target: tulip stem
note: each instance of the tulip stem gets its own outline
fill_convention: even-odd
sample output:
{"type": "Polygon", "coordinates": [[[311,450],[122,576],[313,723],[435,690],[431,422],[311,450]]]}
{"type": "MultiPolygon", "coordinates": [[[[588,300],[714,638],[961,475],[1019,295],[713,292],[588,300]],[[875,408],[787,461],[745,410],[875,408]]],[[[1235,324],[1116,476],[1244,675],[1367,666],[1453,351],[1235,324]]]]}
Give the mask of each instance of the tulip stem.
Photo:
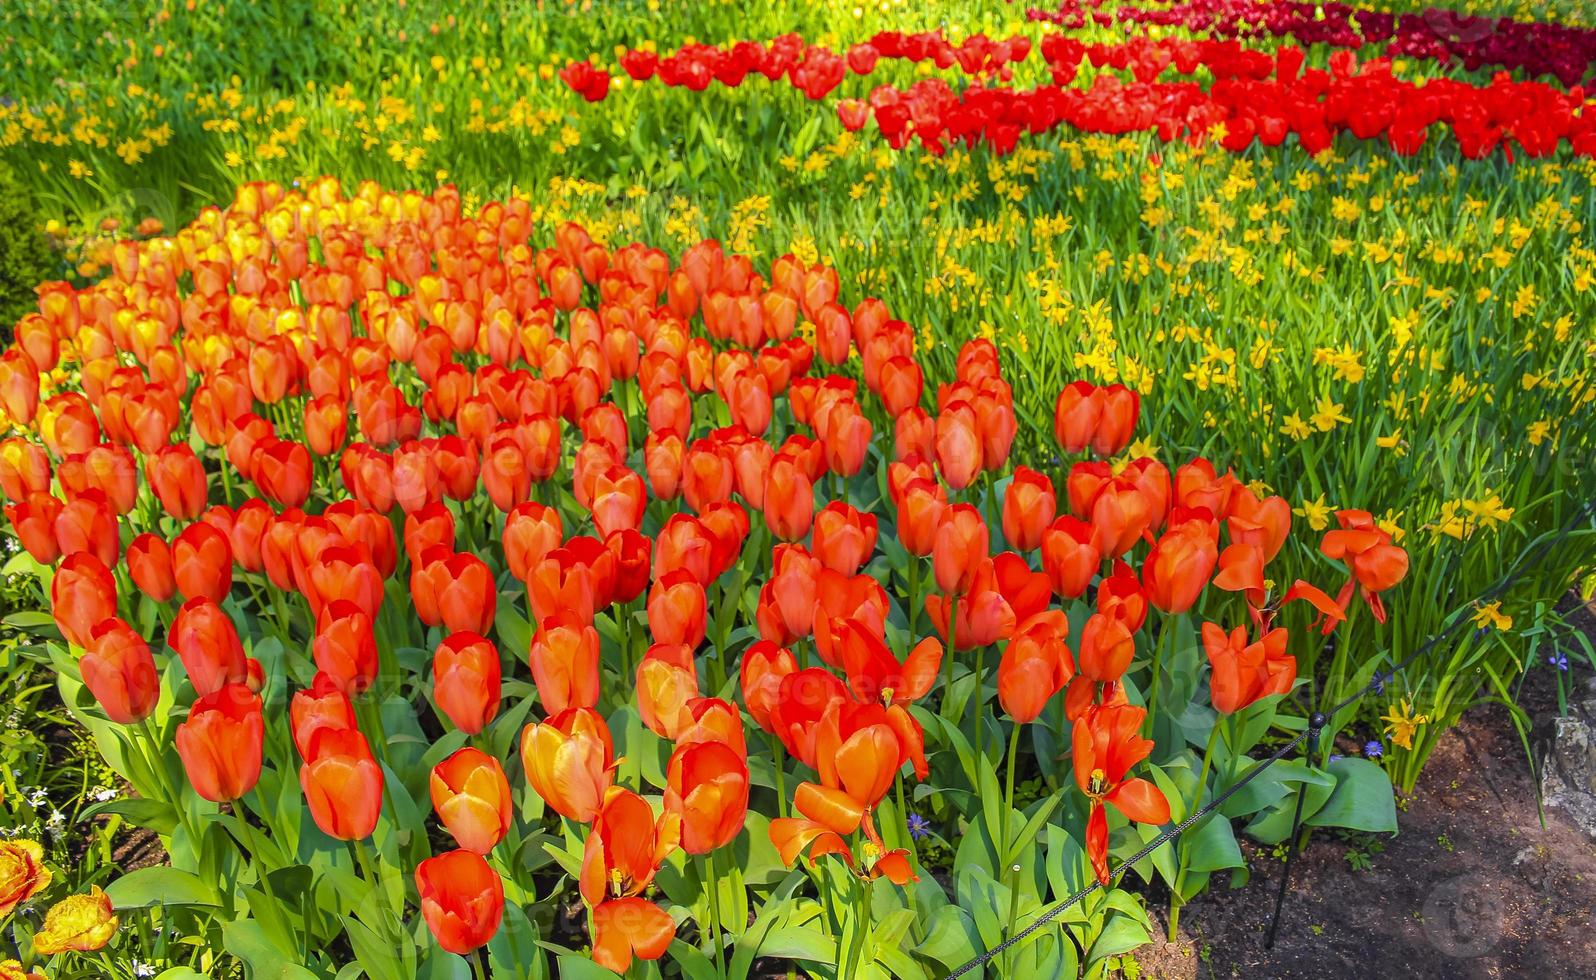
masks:
{"type": "Polygon", "coordinates": [[[375,906],[374,918],[380,920],[371,924],[385,942],[390,935],[390,917],[385,894],[380,881],[373,872],[366,839],[350,842],[362,877],[371,889],[375,906]]]}
{"type": "MultiPolygon", "coordinates": [[[[1184,904],[1183,891],[1188,869],[1185,856],[1177,852],[1178,871],[1174,887],[1171,894],[1167,936],[1170,943],[1176,943],[1180,913],[1184,904]]],[[[1217,741],[1221,731],[1221,726],[1228,722],[1228,717],[1217,718],[1210,731],[1204,753],[1191,812],[1195,812],[1201,807],[1217,741]]]]}
{"type": "Polygon", "coordinates": [[[724,956],[720,935],[720,918],[718,884],[715,868],[714,853],[712,849],[704,854],[705,872],[705,883],[708,894],[710,921],[709,940],[713,944],[717,975],[723,979],[726,975],[724,956]]]}
{"type": "Polygon", "coordinates": [[[911,643],[918,638],[917,633],[917,623],[920,600],[921,557],[912,554],[909,561],[908,576],[909,590],[907,608],[907,619],[911,643]]]}
{"type": "Polygon", "coordinates": [[[957,597],[951,594],[946,594],[948,611],[947,647],[943,662],[943,690],[942,713],[944,718],[952,719],[951,709],[954,663],[956,651],[957,597]]]}
{"type": "Polygon", "coordinates": [[[1162,661],[1172,630],[1173,615],[1166,614],[1162,620],[1152,662],[1146,698],[1147,715],[1146,714],[1144,735],[1151,733],[1157,706],[1162,661]]]}
{"type": "Polygon", "coordinates": [[[472,966],[473,976],[478,980],[487,980],[489,974],[486,962],[486,949],[480,948],[472,955],[467,957],[470,961],[472,966]]]}
{"type": "Polygon", "coordinates": [[[785,769],[784,748],[780,739],[776,735],[770,734],[776,792],[778,797],[778,812],[780,816],[785,817],[789,816],[788,803],[784,787],[785,781],[785,769]]]}
{"type": "Polygon", "coordinates": [[[974,708],[967,712],[972,720],[972,743],[978,756],[984,756],[984,728],[982,714],[983,703],[982,696],[984,665],[986,647],[984,644],[976,646],[976,658],[974,668],[974,686],[972,694],[974,701],[974,708]]]}

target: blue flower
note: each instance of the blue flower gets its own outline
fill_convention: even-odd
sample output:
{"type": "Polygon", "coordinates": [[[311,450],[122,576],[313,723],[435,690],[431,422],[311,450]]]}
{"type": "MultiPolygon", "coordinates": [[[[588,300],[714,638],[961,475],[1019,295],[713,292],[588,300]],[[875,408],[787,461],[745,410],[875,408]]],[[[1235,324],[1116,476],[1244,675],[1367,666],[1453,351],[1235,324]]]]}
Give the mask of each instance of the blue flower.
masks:
{"type": "Polygon", "coordinates": [[[1382,743],[1377,740],[1369,740],[1364,747],[1363,752],[1366,757],[1372,759],[1377,759],[1383,756],[1383,748],[1382,743]]]}
{"type": "Polygon", "coordinates": [[[907,820],[907,828],[911,838],[915,840],[922,840],[930,836],[929,823],[924,817],[917,813],[909,813],[907,820]]]}
{"type": "Polygon", "coordinates": [[[1331,754],[1328,759],[1328,761],[1333,762],[1341,759],[1344,757],[1340,754],[1331,754]]]}
{"type": "Polygon", "coordinates": [[[1566,672],[1569,668],[1567,654],[1560,650],[1547,656],[1547,662],[1561,671],[1566,672]]]}

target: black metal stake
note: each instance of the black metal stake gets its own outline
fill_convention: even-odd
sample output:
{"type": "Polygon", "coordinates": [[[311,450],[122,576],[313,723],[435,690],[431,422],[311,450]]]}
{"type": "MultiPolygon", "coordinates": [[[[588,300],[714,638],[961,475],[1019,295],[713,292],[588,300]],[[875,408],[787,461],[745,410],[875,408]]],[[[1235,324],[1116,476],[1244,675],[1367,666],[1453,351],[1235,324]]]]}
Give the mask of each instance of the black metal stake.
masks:
{"type": "MultiPolygon", "coordinates": [[[[1271,923],[1264,947],[1271,950],[1274,944],[1285,897],[1288,888],[1293,857],[1303,849],[1300,838],[1304,801],[1306,794],[1306,783],[1299,788],[1286,857],[1271,923]]],[[[1310,768],[1317,752],[1320,735],[1328,720],[1324,714],[1316,712],[1309,717],[1306,756],[1310,768]]]]}

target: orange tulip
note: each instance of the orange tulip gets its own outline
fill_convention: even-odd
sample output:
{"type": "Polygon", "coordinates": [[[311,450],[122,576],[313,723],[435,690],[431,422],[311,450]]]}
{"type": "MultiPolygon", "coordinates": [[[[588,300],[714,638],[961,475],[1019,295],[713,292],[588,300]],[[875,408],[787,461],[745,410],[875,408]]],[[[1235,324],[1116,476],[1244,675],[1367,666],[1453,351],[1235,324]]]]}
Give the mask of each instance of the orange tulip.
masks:
{"type": "Polygon", "coordinates": [[[124,621],[111,616],[92,629],[78,664],[83,681],[111,721],[125,725],[138,723],[153,714],[160,694],[160,681],[148,643],[124,621]]]}
{"type": "Polygon", "coordinates": [[[349,696],[358,696],[371,686],[379,669],[379,656],[371,616],[353,602],[340,599],[327,604],[322,608],[311,646],[312,655],[319,671],[349,696]]]}
{"type": "Polygon", "coordinates": [[[314,678],[312,688],[296,692],[290,702],[290,728],[295,746],[302,759],[308,760],[312,755],[312,744],[317,734],[324,730],[353,730],[358,728],[353,706],[347,694],[340,690],[329,676],[319,672],[314,678]]]}
{"type": "Polygon", "coordinates": [[[167,514],[180,520],[193,520],[205,509],[207,496],[206,476],[203,465],[191,448],[186,443],[163,448],[147,459],[145,469],[146,477],[152,490],[167,514]]]}
{"type": "Polygon", "coordinates": [[[1395,586],[1406,576],[1409,560],[1406,551],[1393,543],[1390,535],[1378,526],[1371,515],[1366,511],[1343,510],[1336,513],[1340,528],[1326,533],[1319,550],[1327,557],[1346,562],[1352,574],[1336,599],[1342,609],[1346,609],[1355,586],[1379,623],[1386,622],[1386,611],[1379,594],[1395,586]]]}
{"type": "Polygon", "coordinates": [[[664,809],[680,817],[681,845],[688,854],[703,854],[731,843],[742,829],[746,818],[750,786],[747,761],[732,748],[721,742],[707,741],[678,746],[668,762],[664,809]]]}
{"type": "Polygon", "coordinates": [[[591,504],[593,522],[601,538],[625,529],[636,529],[640,526],[647,501],[647,491],[640,476],[624,466],[614,465],[600,473],[595,482],[591,504]]]}
{"type": "Polygon", "coordinates": [[[309,751],[300,771],[300,783],[313,819],[324,833],[338,840],[362,840],[372,835],[381,812],[384,777],[365,737],[358,729],[323,728],[310,737],[307,747],[309,751]]]}
{"type": "Polygon", "coordinates": [[[1249,645],[1245,628],[1240,626],[1229,634],[1215,624],[1205,622],[1202,627],[1202,640],[1212,671],[1210,683],[1213,705],[1221,714],[1231,714],[1264,697],[1288,693],[1296,680],[1296,660],[1287,653],[1288,634],[1285,629],[1272,629],[1257,641],[1249,645]]]}
{"type": "Polygon", "coordinates": [[[56,514],[54,522],[55,535],[61,554],[68,556],[81,552],[91,552],[109,567],[116,565],[120,551],[117,516],[104,493],[97,489],[90,488],[82,491],[64,504],[56,514]]]}
{"type": "Polygon", "coordinates": [[[567,614],[558,613],[541,621],[531,643],[528,657],[541,702],[549,713],[556,714],[573,707],[591,708],[596,705],[600,691],[600,642],[598,633],[592,625],[567,614]]]}
{"type": "Polygon", "coordinates": [[[703,641],[706,627],[706,599],[703,585],[685,569],[671,571],[655,580],[648,597],[647,612],[651,633],[657,643],[684,644],[695,650],[703,641]]]}
{"type": "Polygon", "coordinates": [[[998,697],[1004,711],[1018,724],[1027,724],[1040,716],[1049,699],[1067,684],[1074,672],[1074,661],[1062,631],[1044,624],[1018,634],[1011,638],[1005,649],[997,671],[998,697]]]}
{"type": "Polygon", "coordinates": [[[247,678],[247,666],[243,649],[232,620],[213,599],[202,595],[188,601],[178,610],[168,635],[168,642],[178,654],[198,694],[203,697],[215,693],[230,685],[241,685],[247,678]]]}
{"type": "Polygon", "coordinates": [[[431,800],[440,820],[461,848],[486,855],[504,838],[512,822],[512,802],[508,781],[497,759],[475,748],[466,746],[433,767],[429,783],[431,800]]]}
{"type": "Polygon", "coordinates": [[[127,569],[136,588],[156,602],[161,603],[167,602],[177,591],[170,548],[165,541],[156,535],[147,533],[136,536],[128,546],[126,557],[127,569]]]}
{"type": "Polygon", "coordinates": [[[988,530],[977,508],[969,504],[956,504],[947,508],[938,522],[932,551],[934,572],[938,588],[945,594],[961,594],[969,591],[981,562],[988,557],[989,539],[988,530]]]}
{"type": "Polygon", "coordinates": [[[1097,606],[1100,613],[1122,622],[1132,634],[1140,629],[1146,618],[1148,610],[1147,597],[1139,581],[1128,565],[1122,562],[1116,562],[1113,573],[1102,580],[1097,591],[1097,606]]]}
{"type": "Polygon", "coordinates": [[[974,410],[967,403],[955,403],[938,415],[936,422],[936,456],[938,468],[949,487],[956,491],[968,487],[982,468],[982,444],[974,410]]]}
{"type": "Polygon", "coordinates": [[[569,819],[584,823],[592,821],[598,814],[612,785],[614,764],[612,741],[603,717],[589,708],[572,708],[551,717],[546,722],[529,724],[521,734],[520,751],[529,784],[551,809],[569,819]]]}
{"type": "Polygon", "coordinates": [[[427,551],[412,574],[411,591],[419,617],[429,625],[441,624],[450,632],[471,632],[485,634],[493,628],[496,611],[497,593],[491,570],[481,558],[469,553],[443,554],[437,546],[427,551]]]}
{"type": "Polygon", "coordinates": [[[261,698],[243,684],[231,683],[201,697],[191,708],[187,718],[178,726],[175,738],[176,748],[192,786],[198,795],[213,802],[237,800],[254,787],[261,773],[264,727],[261,698]]]}
{"type": "Polygon", "coordinates": [[[742,655],[740,669],[740,684],[744,705],[759,727],[768,732],[775,733],[773,715],[783,679],[798,671],[797,661],[791,651],[768,640],[763,639],[751,645],[742,655]]]}
{"type": "Polygon", "coordinates": [[[490,641],[476,633],[461,631],[446,636],[436,649],[433,665],[434,699],[438,707],[458,729],[473,735],[481,731],[498,714],[501,692],[501,669],[499,653],[490,641]]]}
{"type": "Polygon", "coordinates": [[[48,453],[43,446],[18,436],[12,436],[0,442],[0,491],[12,502],[22,502],[35,493],[49,493],[51,479],[51,467],[48,453]]]}
{"type": "Polygon", "coordinates": [[[1082,676],[1097,682],[1117,682],[1129,667],[1135,652],[1134,639],[1126,624],[1119,619],[1100,613],[1095,613],[1086,620],[1080,637],[1078,667],[1082,676]]]}
{"type": "Polygon", "coordinates": [[[1183,614],[1193,606],[1207,584],[1218,558],[1218,550],[1210,526],[1199,520],[1189,520],[1171,528],[1153,545],[1143,565],[1142,572],[1143,584],[1150,602],[1165,613],[1183,614]]]}
{"type": "Polygon", "coordinates": [[[814,489],[810,478],[794,457],[782,452],[773,459],[767,474],[764,492],[764,517],[772,533],[781,540],[791,542],[800,540],[809,533],[814,516],[814,489]]]}
{"type": "Polygon", "coordinates": [[[1110,881],[1107,864],[1108,832],[1105,804],[1112,804],[1129,819],[1141,823],[1160,825],[1170,820],[1169,805],[1162,792],[1150,781],[1139,778],[1126,778],[1130,769],[1151,754],[1153,743],[1140,737],[1139,732],[1146,714],[1145,708],[1127,705],[1107,705],[1091,708],[1075,723],[1072,736],[1074,773],[1078,787],[1092,803],[1087,830],[1087,851],[1099,882],[1105,885],[1110,881]]]}
{"type": "Polygon", "coordinates": [[[881,637],[857,619],[847,619],[840,632],[842,660],[850,690],[861,703],[908,704],[925,696],[935,684],[943,655],[943,645],[934,637],[923,638],[900,663],[881,637]]]}
{"type": "Polygon", "coordinates": [[[232,582],[233,560],[228,535],[206,522],[200,521],[190,525],[177,535],[170,548],[170,555],[178,591],[187,599],[205,597],[219,602],[225,600],[230,591],[232,582]]]}
{"type": "Polygon", "coordinates": [[[444,853],[421,862],[416,871],[416,884],[423,918],[439,946],[450,953],[466,957],[490,941],[497,932],[502,921],[504,902],[503,883],[499,876],[479,854],[461,849],[444,853]]]}
{"type": "Polygon", "coordinates": [[[86,646],[95,625],[116,614],[117,598],[114,576],[105,564],[89,552],[79,552],[67,557],[57,568],[51,583],[51,611],[58,628],[69,643],[81,647],[86,646]]]}
{"type": "Polygon", "coordinates": [[[1043,474],[1022,466],[1017,468],[1005,493],[1002,514],[1002,525],[1005,536],[1015,549],[1023,552],[1033,550],[1042,545],[1045,532],[1054,521],[1056,510],[1056,498],[1051,481],[1043,474]]]}
{"type": "Polygon", "coordinates": [[[692,648],[684,644],[656,643],[650,647],[638,665],[636,676],[636,690],[640,714],[645,725],[662,738],[676,741],[678,734],[694,720],[687,704],[700,694],[692,648]]]}
{"type": "Polygon", "coordinates": [[[503,545],[507,567],[518,580],[526,581],[537,564],[563,542],[563,523],[557,510],[534,501],[526,501],[515,506],[507,513],[503,533],[503,545]]]}
{"type": "Polygon", "coordinates": [[[874,514],[860,512],[843,501],[833,501],[815,516],[812,552],[823,566],[845,575],[853,576],[869,560],[874,551],[877,537],[877,520],[874,514]]]}
{"type": "Polygon", "coordinates": [[[634,956],[648,960],[662,957],[676,933],[673,921],[661,908],[638,897],[645,891],[668,856],[681,843],[682,817],[669,811],[656,818],[649,804],[630,790],[616,789],[609,794],[587,838],[579,882],[581,895],[593,911],[593,961],[620,974],[627,971],[634,956]]]}

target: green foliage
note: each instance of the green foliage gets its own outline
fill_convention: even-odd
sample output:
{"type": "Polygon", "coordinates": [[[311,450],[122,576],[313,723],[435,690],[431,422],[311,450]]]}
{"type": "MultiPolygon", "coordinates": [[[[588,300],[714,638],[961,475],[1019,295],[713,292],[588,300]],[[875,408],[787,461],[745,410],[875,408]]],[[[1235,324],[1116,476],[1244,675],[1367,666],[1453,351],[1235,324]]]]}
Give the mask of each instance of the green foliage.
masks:
{"type": "Polygon", "coordinates": [[[0,161],[0,344],[10,343],[14,323],[23,315],[36,309],[34,285],[54,277],[59,263],[40,228],[39,212],[29,186],[18,180],[16,174],[4,161],[0,161]]]}

